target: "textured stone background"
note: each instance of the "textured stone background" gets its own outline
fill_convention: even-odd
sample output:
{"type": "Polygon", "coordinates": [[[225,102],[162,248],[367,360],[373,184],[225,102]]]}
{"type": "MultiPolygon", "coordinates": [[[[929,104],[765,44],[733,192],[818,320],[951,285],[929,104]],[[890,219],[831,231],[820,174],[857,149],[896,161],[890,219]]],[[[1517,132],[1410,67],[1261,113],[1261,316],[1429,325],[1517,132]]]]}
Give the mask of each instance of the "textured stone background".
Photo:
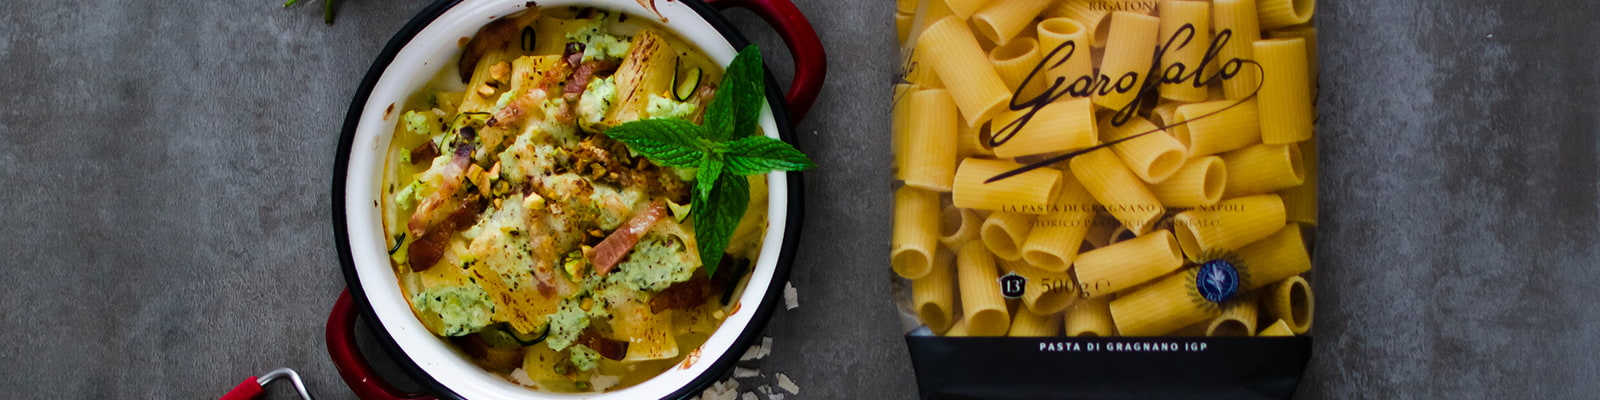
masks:
{"type": "MultiPolygon", "coordinates": [[[[347,1],[335,26],[322,25],[318,2],[283,10],[280,1],[14,1],[0,11],[0,88],[12,100],[0,115],[0,325],[0,392],[56,398],[216,398],[243,378],[285,365],[300,370],[319,399],[351,398],[326,356],[322,323],[343,282],[337,266],[328,201],[337,130],[358,81],[385,41],[427,1],[347,1]]],[[[1588,1],[1392,1],[1325,1],[1321,2],[1323,230],[1319,238],[1317,352],[1301,390],[1304,398],[1584,398],[1600,390],[1600,309],[1591,305],[1600,291],[1597,176],[1600,30],[1591,20],[1600,8],[1588,1]]],[[[794,278],[802,308],[778,313],[769,328],[776,345],[762,370],[786,373],[802,386],[805,399],[912,398],[915,389],[887,292],[889,178],[886,172],[889,85],[895,69],[891,2],[799,0],[827,44],[832,68],[822,99],[800,128],[800,144],[824,167],[807,175],[808,219],[794,278]]],[[[750,13],[735,11],[731,17],[764,45],[779,76],[789,74],[780,43],[750,13]]],[[[271,398],[289,398],[279,385],[271,398]]]]}

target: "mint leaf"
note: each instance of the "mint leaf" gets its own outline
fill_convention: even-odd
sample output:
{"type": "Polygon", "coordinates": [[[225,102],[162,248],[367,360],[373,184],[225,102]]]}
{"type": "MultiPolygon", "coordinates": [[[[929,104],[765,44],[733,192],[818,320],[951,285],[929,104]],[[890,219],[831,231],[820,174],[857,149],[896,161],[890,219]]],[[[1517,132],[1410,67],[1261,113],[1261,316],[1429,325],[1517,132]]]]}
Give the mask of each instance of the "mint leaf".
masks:
{"type": "Polygon", "coordinates": [[[697,167],[709,149],[706,143],[701,139],[704,135],[704,129],[689,122],[675,119],[646,119],[627,122],[605,131],[605,135],[623,142],[632,150],[644,155],[653,162],[659,165],[677,167],[697,167]]]}
{"type": "Polygon", "coordinates": [[[708,276],[714,273],[721,260],[734,232],[743,216],[750,200],[749,183],[745,177],[725,174],[718,179],[722,184],[715,185],[705,201],[696,196],[691,210],[698,249],[703,267],[706,269],[708,276]]]}
{"type": "Polygon", "coordinates": [[[704,202],[709,197],[715,184],[722,175],[724,168],[724,162],[719,158],[709,154],[700,163],[699,169],[696,175],[696,189],[695,198],[704,202]]]}
{"type": "Polygon", "coordinates": [[[743,48],[726,69],[721,84],[706,111],[704,122],[709,134],[708,138],[714,141],[723,141],[742,138],[752,135],[757,129],[761,108],[765,103],[765,86],[764,71],[759,50],[754,44],[743,48]]]}
{"type": "Polygon", "coordinates": [[[773,171],[797,171],[809,169],[816,166],[808,157],[788,143],[768,137],[758,135],[740,139],[730,142],[725,156],[727,172],[734,175],[745,175],[762,174],[773,171]]]}

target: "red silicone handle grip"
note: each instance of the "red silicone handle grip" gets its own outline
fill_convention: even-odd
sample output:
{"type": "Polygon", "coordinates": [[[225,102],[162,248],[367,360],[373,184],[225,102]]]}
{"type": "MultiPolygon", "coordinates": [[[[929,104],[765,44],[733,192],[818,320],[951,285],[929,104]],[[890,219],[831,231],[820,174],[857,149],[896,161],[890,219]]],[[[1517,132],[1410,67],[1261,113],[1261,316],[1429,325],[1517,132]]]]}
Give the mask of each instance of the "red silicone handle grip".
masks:
{"type": "Polygon", "coordinates": [[[827,67],[826,55],[816,31],[796,6],[789,0],[706,0],[707,4],[720,10],[731,8],[743,8],[751,11],[773,26],[788,48],[795,63],[794,77],[786,97],[787,106],[792,123],[797,123],[805,118],[820,92],[825,79],[827,67]]]}
{"type": "Polygon", "coordinates": [[[257,377],[252,376],[248,378],[226,394],[221,397],[220,400],[252,400],[257,398],[264,394],[264,390],[257,377]]]}
{"type": "Polygon", "coordinates": [[[435,399],[432,395],[417,393],[406,393],[394,387],[380,378],[362,355],[356,344],[355,332],[356,316],[351,296],[348,289],[341,293],[328,319],[326,330],[326,338],[329,354],[344,381],[359,398],[366,400],[412,400],[435,399]]]}

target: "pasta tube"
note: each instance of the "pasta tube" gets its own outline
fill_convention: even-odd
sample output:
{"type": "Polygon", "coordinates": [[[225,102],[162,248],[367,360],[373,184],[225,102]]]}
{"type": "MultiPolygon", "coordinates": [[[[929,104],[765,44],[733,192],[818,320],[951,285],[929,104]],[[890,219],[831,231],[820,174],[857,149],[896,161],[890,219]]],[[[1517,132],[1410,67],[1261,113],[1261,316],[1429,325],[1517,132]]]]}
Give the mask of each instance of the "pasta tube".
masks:
{"type": "Polygon", "coordinates": [[[1102,62],[1093,95],[1094,104],[1108,109],[1119,110],[1129,106],[1139,95],[1148,76],[1159,32],[1160,20],[1155,17],[1128,12],[1119,11],[1112,13],[1106,53],[1102,62]]]}
{"type": "Polygon", "coordinates": [[[1196,275],[1199,268],[1187,268],[1134,291],[1119,296],[1110,302],[1109,310],[1117,331],[1124,336],[1154,336],[1163,334],[1216,317],[1221,313],[1220,307],[1204,298],[1196,289],[1196,275]]]}
{"type": "Polygon", "coordinates": [[[1030,25],[1033,19],[1042,11],[1050,5],[1050,1],[1026,0],[993,0],[990,4],[973,14],[971,19],[978,32],[994,43],[1004,46],[1030,25]]]}
{"type": "Polygon", "coordinates": [[[1076,87],[1086,90],[1091,86],[1095,78],[1091,54],[1090,33],[1083,23],[1069,18],[1050,18],[1040,22],[1036,25],[1041,58],[1048,56],[1053,52],[1060,51],[1048,60],[1051,66],[1045,73],[1046,86],[1053,85],[1056,80],[1061,79],[1063,88],[1076,87]],[[1072,45],[1063,48],[1068,42],[1072,45]]]}
{"type": "Polygon", "coordinates": [[[1026,79],[1040,63],[1040,52],[1037,41],[1031,38],[1020,38],[1007,44],[996,47],[988,53],[989,60],[1006,85],[1013,94],[1013,99],[1022,100],[1033,99],[1039,96],[1045,89],[1043,77],[1035,77],[1030,80],[1026,79]]]}
{"type": "Polygon", "coordinates": [[[1264,294],[1263,302],[1270,316],[1285,321],[1294,334],[1304,334],[1309,331],[1312,322],[1314,307],[1314,301],[1310,286],[1304,278],[1296,276],[1274,284],[1268,287],[1264,294]]]}
{"type": "Polygon", "coordinates": [[[1104,247],[1111,244],[1110,239],[1115,236],[1115,232],[1119,229],[1125,229],[1119,221],[1107,214],[1101,213],[1097,213],[1094,220],[1085,236],[1085,242],[1095,248],[1104,247]]]}
{"type": "Polygon", "coordinates": [[[1104,133],[1106,142],[1113,141],[1137,135],[1142,135],[1116,144],[1110,148],[1124,161],[1127,168],[1144,181],[1152,183],[1166,180],[1184,164],[1186,149],[1183,144],[1142,117],[1133,116],[1119,127],[1108,118],[1101,123],[1100,130],[1104,133]]]}
{"type": "Polygon", "coordinates": [[[1177,241],[1170,231],[1160,230],[1128,240],[1080,254],[1072,270],[1077,282],[1081,284],[1085,297],[1094,298],[1136,286],[1175,271],[1184,265],[1184,258],[1177,241]]]}
{"type": "Polygon", "coordinates": [[[1160,96],[1165,99],[1187,102],[1201,102],[1209,99],[1204,80],[1213,74],[1206,73],[1207,67],[1203,61],[1211,40],[1211,6],[1208,2],[1192,1],[1164,0],[1159,4],[1161,21],[1158,46],[1171,46],[1165,49],[1161,63],[1161,75],[1163,82],[1159,88],[1160,96]],[[1168,82],[1184,76],[1194,76],[1175,82],[1168,82]]]}
{"type": "Polygon", "coordinates": [[[1183,251],[1191,261],[1202,262],[1223,252],[1232,252],[1272,234],[1285,226],[1283,203],[1277,195],[1268,194],[1225,200],[1214,206],[1189,210],[1174,216],[1176,236],[1183,251]]]}
{"type": "Polygon", "coordinates": [[[1260,40],[1253,44],[1256,58],[1262,68],[1261,85],[1259,96],[1261,138],[1265,144],[1285,144],[1303,141],[1312,138],[1312,116],[1310,79],[1305,75],[1308,70],[1304,40],[1297,38],[1260,40]]]}
{"type": "Polygon", "coordinates": [[[1193,207],[1214,205],[1221,199],[1228,180],[1227,170],[1221,157],[1214,156],[1205,156],[1189,160],[1170,177],[1163,181],[1150,185],[1149,189],[1162,204],[1171,207],[1193,207]]]}
{"type": "Polygon", "coordinates": [[[1304,183],[1298,186],[1284,190],[1280,193],[1283,197],[1286,209],[1286,217],[1288,221],[1315,226],[1317,222],[1318,208],[1317,201],[1317,160],[1316,139],[1299,143],[1299,147],[1304,171],[1304,183]]]}
{"type": "Polygon", "coordinates": [[[922,278],[912,280],[912,292],[913,302],[918,318],[936,334],[944,334],[953,322],[953,316],[955,305],[954,257],[949,252],[937,251],[931,271],[922,278]]]}
{"type": "Polygon", "coordinates": [[[1115,336],[1115,329],[1109,307],[1111,297],[1107,296],[1083,301],[1068,309],[1064,315],[1064,328],[1066,336],[1073,337],[1108,337],[1115,336]]]}
{"type": "Polygon", "coordinates": [[[1177,107],[1175,113],[1176,122],[1169,125],[1169,132],[1188,148],[1188,156],[1195,157],[1216,154],[1241,148],[1261,142],[1257,102],[1253,100],[1241,102],[1230,100],[1188,104],[1177,107]]]}
{"type": "Polygon", "coordinates": [[[939,196],[935,193],[907,186],[896,190],[894,228],[892,238],[891,267],[899,275],[908,279],[917,279],[925,276],[931,271],[934,254],[937,250],[940,218],[939,211],[939,196]]]}
{"type": "Polygon", "coordinates": [[[990,183],[984,182],[1005,172],[1020,168],[1024,165],[1004,161],[969,158],[962,162],[958,168],[952,193],[955,206],[963,208],[1031,213],[1043,213],[1061,179],[1061,171],[1050,168],[1040,168],[990,183]]]}
{"type": "Polygon", "coordinates": [[[1274,30],[1267,32],[1268,38],[1277,39],[1299,38],[1305,40],[1307,67],[1307,75],[1310,79],[1309,86],[1312,90],[1313,97],[1315,97],[1318,79],[1317,32],[1314,26],[1307,25],[1303,26],[1290,27],[1279,30],[1274,30]]]}
{"type": "Polygon", "coordinates": [[[1023,110],[1002,113],[991,125],[995,130],[993,143],[1000,143],[992,148],[996,156],[1008,158],[1089,148],[1097,143],[1098,134],[1092,105],[1089,99],[1077,98],[1050,103],[1034,112],[1023,110]]]}
{"type": "Polygon", "coordinates": [[[1059,17],[1072,19],[1082,24],[1089,33],[1087,47],[1100,48],[1105,47],[1109,33],[1110,23],[1110,13],[1103,7],[1095,7],[1090,4],[1092,0],[1062,0],[1045,14],[1052,17],[1059,17]]]}
{"type": "Polygon", "coordinates": [[[1010,318],[1008,309],[997,283],[998,275],[994,259],[981,243],[970,242],[961,248],[957,255],[958,281],[964,320],[968,321],[967,333],[973,336],[1002,336],[1009,330],[1010,318]]]}
{"type": "MultiPolygon", "coordinates": [[[[1227,32],[1230,36],[1226,44],[1222,46],[1218,54],[1217,62],[1226,64],[1238,60],[1255,60],[1253,43],[1260,39],[1260,31],[1255,0],[1215,0],[1213,4],[1214,28],[1219,39],[1227,32]]],[[[1237,64],[1239,68],[1234,76],[1223,80],[1222,87],[1227,100],[1234,100],[1244,99],[1255,93],[1260,83],[1260,75],[1255,67],[1247,63],[1237,64]]],[[[1218,66],[1224,70],[1229,69],[1224,66],[1218,66]]]]}
{"type": "Polygon", "coordinates": [[[964,123],[959,123],[957,131],[957,149],[958,159],[964,159],[970,157],[994,157],[994,152],[988,143],[990,136],[985,132],[977,127],[969,126],[964,123]]]}
{"type": "Polygon", "coordinates": [[[1226,153],[1221,156],[1228,174],[1224,196],[1231,198],[1276,191],[1301,185],[1304,181],[1304,165],[1300,151],[1295,144],[1279,145],[1262,144],[1248,147],[1226,153]]]}
{"type": "Polygon", "coordinates": [[[1031,229],[1036,215],[1008,212],[994,212],[983,223],[980,232],[981,241],[985,244],[988,250],[1001,259],[1013,261],[1022,259],[1021,249],[1022,244],[1031,229]]]}
{"type": "Polygon", "coordinates": [[[1241,288],[1245,290],[1254,289],[1308,272],[1312,267],[1311,261],[1303,240],[1299,226],[1295,224],[1287,224],[1283,228],[1269,236],[1244,247],[1237,252],[1238,267],[1241,271],[1241,288]]]}
{"type": "Polygon", "coordinates": [[[956,162],[957,111],[946,89],[927,89],[911,92],[908,112],[915,117],[908,118],[908,123],[905,168],[899,171],[900,178],[909,186],[932,191],[945,192],[950,191],[953,182],[956,162]]]}
{"type": "Polygon", "coordinates": [[[897,13],[895,17],[897,34],[897,43],[906,43],[910,36],[911,30],[914,20],[914,15],[907,13],[897,13]]]}
{"type": "Polygon", "coordinates": [[[1295,25],[1304,24],[1310,21],[1314,14],[1315,0],[1258,0],[1257,9],[1258,20],[1261,29],[1275,29],[1295,25]]]}
{"type": "Polygon", "coordinates": [[[967,320],[958,318],[944,334],[944,336],[951,337],[964,337],[971,336],[968,327],[967,320]]]}
{"type": "Polygon", "coordinates": [[[1036,221],[1022,247],[1022,256],[1028,263],[1046,271],[1063,272],[1073,263],[1094,219],[1094,210],[1095,200],[1077,179],[1070,174],[1063,174],[1063,179],[1050,212],[1040,216],[1036,221]]]}
{"type": "Polygon", "coordinates": [[[941,210],[942,220],[941,224],[942,229],[939,241],[952,251],[958,250],[961,245],[969,241],[979,240],[981,227],[984,219],[972,210],[950,206],[946,206],[941,210]]]}
{"type": "Polygon", "coordinates": [[[929,64],[940,77],[953,77],[943,81],[968,125],[978,126],[1005,108],[1011,97],[1004,82],[987,60],[987,56],[962,19],[947,17],[929,25],[918,41],[917,53],[923,54],[922,62],[929,64]]]}
{"type": "Polygon", "coordinates": [[[980,10],[986,7],[996,0],[944,0],[943,3],[947,4],[950,11],[963,20],[969,18],[980,10]]]}
{"type": "Polygon", "coordinates": [[[1257,334],[1260,337],[1286,337],[1296,335],[1289,327],[1286,321],[1279,319],[1257,334]]]}
{"type": "Polygon", "coordinates": [[[1238,296],[1223,305],[1221,314],[1209,323],[1205,335],[1215,337],[1220,336],[1253,336],[1256,327],[1258,312],[1256,299],[1250,296],[1238,296]]]}
{"type": "Polygon", "coordinates": [[[1099,203],[1105,206],[1114,217],[1135,234],[1141,234],[1149,230],[1164,212],[1164,208],[1137,177],[1131,172],[1113,152],[1108,149],[1100,149],[1074,157],[1069,163],[1073,174],[1088,190],[1099,203]]]}
{"type": "Polygon", "coordinates": [[[1162,102],[1152,109],[1149,116],[1149,121],[1161,128],[1171,133],[1178,121],[1175,117],[1177,107],[1187,104],[1187,103],[1171,101],[1162,102]]]}
{"type": "Polygon", "coordinates": [[[1062,317],[1060,313],[1037,314],[1025,308],[1018,309],[1012,322],[1007,337],[1050,337],[1059,335],[1062,328],[1062,317]]]}

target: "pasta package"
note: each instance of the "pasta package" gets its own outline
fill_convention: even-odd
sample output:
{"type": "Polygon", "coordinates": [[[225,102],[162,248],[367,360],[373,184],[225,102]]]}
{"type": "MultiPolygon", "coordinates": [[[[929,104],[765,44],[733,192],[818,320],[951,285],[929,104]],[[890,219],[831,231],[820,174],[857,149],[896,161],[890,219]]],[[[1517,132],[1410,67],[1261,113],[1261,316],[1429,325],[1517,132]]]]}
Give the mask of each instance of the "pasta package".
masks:
{"type": "Polygon", "coordinates": [[[904,0],[896,2],[895,23],[902,67],[892,90],[893,216],[893,253],[885,259],[898,292],[908,345],[924,398],[1062,398],[1062,392],[1085,398],[1289,398],[1310,357],[1317,218],[1317,111],[1318,69],[1315,0],[904,0]]]}

